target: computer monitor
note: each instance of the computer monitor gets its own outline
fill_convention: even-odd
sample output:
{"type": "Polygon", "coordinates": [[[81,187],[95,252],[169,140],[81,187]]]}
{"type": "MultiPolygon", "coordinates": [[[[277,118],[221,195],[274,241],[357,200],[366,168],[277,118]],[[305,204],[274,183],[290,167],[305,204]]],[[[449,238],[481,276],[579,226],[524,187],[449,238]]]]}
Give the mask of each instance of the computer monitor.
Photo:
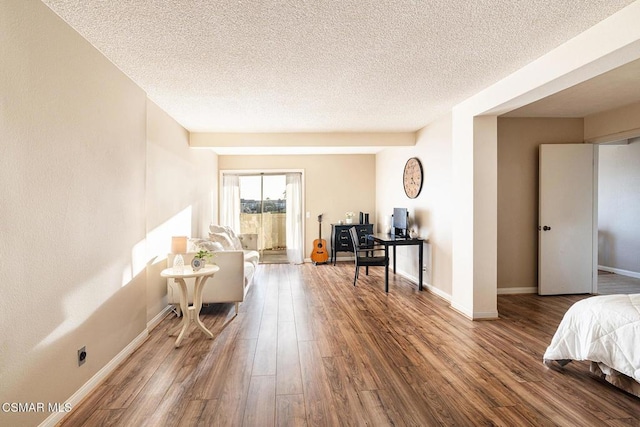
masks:
{"type": "Polygon", "coordinates": [[[405,237],[409,234],[407,233],[408,225],[408,212],[406,208],[394,208],[393,221],[391,229],[391,233],[397,236],[405,237]]]}

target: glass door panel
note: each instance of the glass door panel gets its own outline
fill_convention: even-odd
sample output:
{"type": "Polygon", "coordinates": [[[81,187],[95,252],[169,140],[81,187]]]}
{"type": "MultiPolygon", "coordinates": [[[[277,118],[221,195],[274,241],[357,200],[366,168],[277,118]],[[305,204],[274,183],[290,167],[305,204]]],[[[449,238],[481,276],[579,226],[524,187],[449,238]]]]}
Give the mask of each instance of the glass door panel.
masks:
{"type": "Polygon", "coordinates": [[[240,228],[242,234],[256,234],[262,263],[287,263],[286,248],[286,175],[274,175],[262,174],[260,175],[252,175],[240,176],[240,189],[241,209],[240,228]]]}

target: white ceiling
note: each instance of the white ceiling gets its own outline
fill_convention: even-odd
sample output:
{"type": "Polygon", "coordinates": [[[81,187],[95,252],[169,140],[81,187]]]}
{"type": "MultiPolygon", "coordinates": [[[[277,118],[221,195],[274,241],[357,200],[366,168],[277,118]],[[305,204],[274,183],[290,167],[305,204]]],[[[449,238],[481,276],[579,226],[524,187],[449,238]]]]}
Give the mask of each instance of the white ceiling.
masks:
{"type": "Polygon", "coordinates": [[[636,60],[618,68],[540,100],[503,115],[509,117],[571,117],[578,118],[630,104],[640,101],[640,60],[636,60]]]}
{"type": "Polygon", "coordinates": [[[138,0],[42,0],[147,92],[148,97],[191,132],[282,132],[415,131],[455,105],[520,68],[632,2],[628,0],[358,0],[274,1],[138,0]]]}

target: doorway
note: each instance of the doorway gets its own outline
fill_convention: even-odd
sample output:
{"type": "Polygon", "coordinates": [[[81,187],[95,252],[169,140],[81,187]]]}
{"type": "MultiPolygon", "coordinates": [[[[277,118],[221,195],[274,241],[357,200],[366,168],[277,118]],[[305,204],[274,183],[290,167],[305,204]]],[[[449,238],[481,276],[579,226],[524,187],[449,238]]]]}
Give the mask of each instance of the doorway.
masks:
{"type": "Polygon", "coordinates": [[[637,167],[640,156],[640,137],[592,145],[595,155],[593,160],[580,161],[580,151],[593,151],[589,144],[540,144],[540,224],[539,285],[538,289],[541,294],[588,293],[599,294],[626,294],[640,292],[640,229],[636,218],[640,215],[640,173],[637,167]],[[555,153],[551,158],[559,161],[559,167],[553,168],[549,185],[545,186],[542,160],[545,150],[555,153]],[[560,242],[551,247],[566,245],[563,251],[552,251],[546,245],[556,233],[560,242]],[[557,154],[567,150],[570,156],[561,157],[557,154]],[[574,262],[576,255],[581,255],[582,262],[574,262]],[[551,274],[541,274],[544,266],[551,274]],[[592,271],[592,279],[587,278],[588,269],[592,271]],[[562,196],[555,199],[550,197],[557,193],[562,196]],[[566,270],[551,269],[558,265],[566,270]],[[558,215],[548,223],[554,212],[558,215]],[[581,206],[576,204],[576,200],[586,204],[581,206]],[[561,209],[568,203],[571,209],[561,209]],[[552,222],[560,227],[549,227],[552,222]],[[587,184],[593,180],[593,189],[587,184]],[[582,267],[588,264],[593,266],[587,269],[582,267]],[[585,286],[591,281],[593,288],[585,286]]]}
{"type": "Polygon", "coordinates": [[[640,226],[637,219],[640,214],[640,173],[637,166],[640,159],[640,138],[630,138],[625,140],[598,144],[598,196],[597,200],[598,224],[597,230],[598,272],[598,294],[627,294],[640,292],[640,226]]]}
{"type": "Polygon", "coordinates": [[[286,194],[286,174],[271,174],[259,173],[261,174],[243,175],[239,176],[240,212],[240,234],[252,234],[256,236],[261,263],[287,263],[287,243],[286,216],[287,211],[286,194]]]}

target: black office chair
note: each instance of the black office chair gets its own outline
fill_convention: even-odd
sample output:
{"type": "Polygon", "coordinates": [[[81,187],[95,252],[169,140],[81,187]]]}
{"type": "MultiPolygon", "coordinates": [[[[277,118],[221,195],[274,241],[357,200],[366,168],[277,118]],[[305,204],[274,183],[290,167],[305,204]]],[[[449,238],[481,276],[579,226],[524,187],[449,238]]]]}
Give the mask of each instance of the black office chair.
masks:
{"type": "Polygon", "coordinates": [[[351,227],[349,230],[354,250],[355,258],[355,266],[354,287],[359,275],[359,267],[363,265],[366,269],[365,273],[368,275],[368,268],[371,266],[388,266],[389,262],[389,258],[386,256],[373,256],[374,252],[383,250],[385,249],[371,245],[361,245],[359,239],[357,232],[355,227],[351,227]]]}

